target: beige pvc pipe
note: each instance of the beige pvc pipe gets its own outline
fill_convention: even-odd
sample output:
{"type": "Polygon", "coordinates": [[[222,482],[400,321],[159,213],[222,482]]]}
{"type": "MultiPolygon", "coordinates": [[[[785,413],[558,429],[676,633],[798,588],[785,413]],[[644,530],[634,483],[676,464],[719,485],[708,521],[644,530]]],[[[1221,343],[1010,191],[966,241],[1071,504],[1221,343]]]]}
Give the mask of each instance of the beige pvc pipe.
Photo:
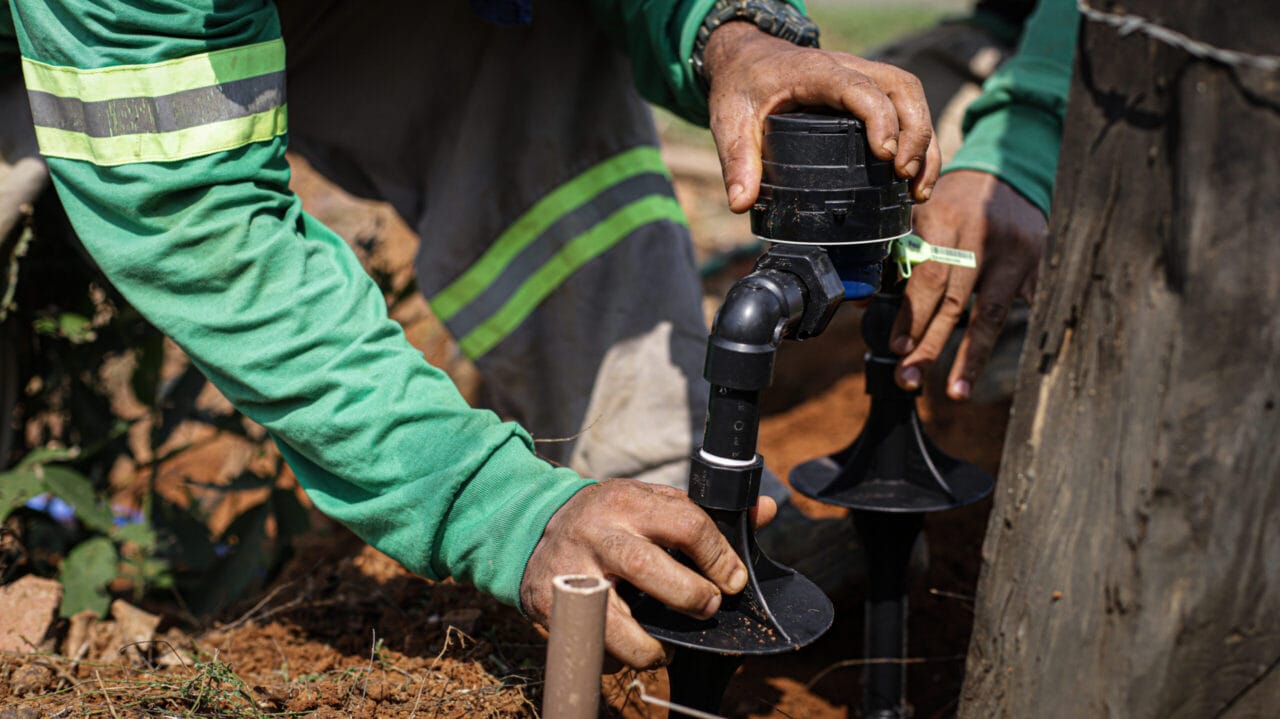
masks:
{"type": "Polygon", "coordinates": [[[562,575],[554,578],[544,694],[543,719],[597,719],[604,648],[605,622],[610,584],[605,578],[583,575],[562,575]]]}

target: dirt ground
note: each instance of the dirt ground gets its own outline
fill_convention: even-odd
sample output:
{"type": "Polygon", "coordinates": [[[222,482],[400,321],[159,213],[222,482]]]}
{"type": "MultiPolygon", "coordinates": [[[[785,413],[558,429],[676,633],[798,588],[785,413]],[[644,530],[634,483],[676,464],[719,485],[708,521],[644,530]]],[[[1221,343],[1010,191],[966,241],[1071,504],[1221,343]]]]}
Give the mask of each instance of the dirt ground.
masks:
{"type": "MultiPolygon", "coordinates": [[[[161,613],[160,641],[109,656],[55,654],[62,641],[45,644],[45,652],[0,655],[0,719],[57,717],[225,716],[404,717],[535,716],[541,701],[544,637],[515,611],[462,586],[420,580],[314,511],[313,524],[277,578],[213,624],[197,625],[160,605],[147,608],[161,613]]],[[[780,351],[776,385],[766,396],[760,448],[770,467],[784,477],[799,462],[838,450],[854,437],[866,415],[856,310],[848,306],[822,338],[780,351]]],[[[931,566],[911,596],[909,695],[917,717],[949,717],[958,697],[988,502],[927,519],[931,566]]],[[[795,655],[749,662],[732,684],[724,706],[727,717],[856,717],[860,670],[844,662],[860,657],[862,622],[858,598],[838,606],[836,625],[823,639],[795,655]]],[[[349,198],[300,166],[296,185],[311,210],[350,240],[372,271],[406,287],[416,239],[387,208],[349,198]]],[[[716,157],[702,148],[667,147],[680,199],[692,223],[700,261],[750,243],[745,220],[725,213],[716,157]]],[[[927,395],[920,404],[927,429],[943,448],[994,472],[1000,457],[1008,404],[963,405],[927,395]]],[[[478,379],[416,293],[399,296],[391,310],[416,346],[455,377],[467,395],[474,397],[478,379]]],[[[638,675],[626,672],[603,677],[607,716],[662,717],[667,711],[641,701],[637,683],[650,695],[665,696],[665,676],[659,671],[638,675]]],[[[243,437],[205,443],[198,460],[181,472],[226,475],[226,452],[244,453],[243,437]]],[[[712,310],[735,274],[749,269],[750,259],[735,262],[708,280],[706,306],[712,310]]],[[[801,499],[801,508],[815,516],[839,516],[839,511],[801,499]]]]}

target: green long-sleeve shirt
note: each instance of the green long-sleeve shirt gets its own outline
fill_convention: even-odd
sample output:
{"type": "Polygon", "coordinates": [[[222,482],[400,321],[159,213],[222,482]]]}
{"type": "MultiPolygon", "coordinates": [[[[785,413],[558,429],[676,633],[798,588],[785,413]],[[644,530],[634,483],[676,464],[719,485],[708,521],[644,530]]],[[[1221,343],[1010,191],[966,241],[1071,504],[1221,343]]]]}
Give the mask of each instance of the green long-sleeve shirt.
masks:
{"type": "Polygon", "coordinates": [[[963,122],[964,142],[944,171],[976,170],[996,175],[1033,203],[1047,215],[1050,208],[1059,153],[1073,57],[1079,23],[1078,11],[1073,0],[1041,0],[1025,25],[1016,54],[1006,62],[985,82],[982,94],[968,108],[963,122]]]}
{"type": "MultiPolygon", "coordinates": [[[[417,574],[468,580],[503,601],[517,605],[524,568],[551,515],[589,481],[536,458],[527,432],[465,403],[445,374],[427,364],[387,316],[383,298],[340,237],[304,212],[288,187],[283,43],[274,6],[267,0],[150,0],[146,3],[12,0],[9,39],[16,37],[40,145],[60,199],[86,248],[125,298],[180,346],[238,409],[267,428],[315,504],[417,574]]],[[[626,44],[643,94],[686,114],[706,111],[687,61],[694,34],[712,0],[656,0],[640,3],[595,1],[592,9],[626,44]]]]}
{"type": "Polygon", "coordinates": [[[455,575],[515,605],[525,565],[550,516],[586,482],[568,469],[555,469],[534,456],[530,437],[518,426],[468,406],[445,375],[425,362],[387,315],[384,299],[342,239],[305,213],[288,187],[289,169],[285,159],[284,51],[274,6],[265,0],[151,1],[141,3],[15,1],[11,5],[38,137],[57,191],[81,240],[110,280],[138,310],[179,344],[214,384],[244,413],[268,429],[315,505],[415,572],[432,577],[455,575]]]}
{"type": "MultiPolygon", "coordinates": [[[[387,315],[383,298],[342,239],[302,210],[287,184],[284,49],[274,5],[268,0],[149,0],[145,3],[95,0],[12,0],[0,36],[18,43],[38,139],[58,194],[83,244],[124,297],[180,346],[237,408],[268,429],[316,506],[413,571],[431,577],[454,576],[517,606],[525,566],[551,515],[589,481],[535,457],[529,435],[517,425],[468,406],[445,375],[425,362],[387,315]]],[[[686,59],[697,28],[712,0],[594,1],[592,9],[627,46],[641,93],[686,114],[706,108],[686,59]]]]}

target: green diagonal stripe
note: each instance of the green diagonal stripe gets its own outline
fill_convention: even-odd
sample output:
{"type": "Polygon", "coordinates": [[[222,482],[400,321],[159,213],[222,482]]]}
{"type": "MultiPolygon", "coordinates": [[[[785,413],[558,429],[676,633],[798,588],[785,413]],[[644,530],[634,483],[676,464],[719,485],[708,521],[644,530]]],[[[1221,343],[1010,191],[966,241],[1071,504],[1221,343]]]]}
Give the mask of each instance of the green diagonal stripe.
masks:
{"type": "Polygon", "coordinates": [[[21,59],[27,90],[45,92],[60,97],[76,98],[84,102],[95,102],[140,97],[158,97],[285,70],[285,48],[281,39],[210,52],[150,64],[117,66],[87,70],[46,64],[26,58],[21,59]]]}
{"type": "Polygon", "coordinates": [[[633,231],[649,223],[665,220],[686,224],[684,216],[677,202],[669,196],[653,195],[638,200],[623,207],[568,243],[517,289],[503,306],[488,319],[462,338],[458,346],[472,359],[482,356],[523,322],[541,302],[578,268],[608,250],[633,231]]]}
{"type": "Polygon", "coordinates": [[[462,275],[430,300],[431,308],[443,322],[451,319],[466,305],[482,293],[503,271],[514,258],[557,220],[582,206],[604,190],[630,177],[646,173],[667,173],[656,147],[641,146],[611,157],[557,188],[536,203],[500,235],[491,247],[462,275]]]}

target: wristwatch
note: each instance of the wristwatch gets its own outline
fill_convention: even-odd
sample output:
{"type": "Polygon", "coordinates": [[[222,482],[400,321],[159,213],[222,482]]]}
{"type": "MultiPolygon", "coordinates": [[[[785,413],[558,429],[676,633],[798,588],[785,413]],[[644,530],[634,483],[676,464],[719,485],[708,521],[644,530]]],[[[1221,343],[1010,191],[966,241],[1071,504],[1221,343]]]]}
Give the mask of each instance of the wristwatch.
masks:
{"type": "Polygon", "coordinates": [[[707,43],[713,31],[727,22],[738,20],[749,21],[766,33],[800,46],[818,47],[819,31],[817,25],[791,5],[781,0],[717,0],[699,28],[690,60],[695,74],[704,91],[709,90],[709,79],[705,76],[704,55],[707,43]]]}

